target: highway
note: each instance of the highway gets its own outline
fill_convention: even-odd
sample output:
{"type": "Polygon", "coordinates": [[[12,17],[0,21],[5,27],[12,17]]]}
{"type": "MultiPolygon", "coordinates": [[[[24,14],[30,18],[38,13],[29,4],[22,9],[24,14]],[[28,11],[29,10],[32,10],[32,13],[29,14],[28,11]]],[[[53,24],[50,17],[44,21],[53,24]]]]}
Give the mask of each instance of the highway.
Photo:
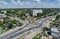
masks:
{"type": "MultiPolygon", "coordinates": [[[[42,21],[39,25],[40,26],[29,28],[30,29],[25,29],[21,31],[22,30],[17,30],[13,32],[2,37],[0,37],[0,39],[12,39],[28,31],[34,29],[42,27],[42,24],[46,21],[50,19],[52,17],[48,18],[47,18],[42,21]],[[16,32],[17,32],[17,33],[16,34],[16,32]],[[15,33],[15,34],[14,35],[14,33],[15,33]]],[[[26,24],[28,25],[24,25],[26,26],[22,28],[22,29],[28,26],[30,24],[26,24]]]]}

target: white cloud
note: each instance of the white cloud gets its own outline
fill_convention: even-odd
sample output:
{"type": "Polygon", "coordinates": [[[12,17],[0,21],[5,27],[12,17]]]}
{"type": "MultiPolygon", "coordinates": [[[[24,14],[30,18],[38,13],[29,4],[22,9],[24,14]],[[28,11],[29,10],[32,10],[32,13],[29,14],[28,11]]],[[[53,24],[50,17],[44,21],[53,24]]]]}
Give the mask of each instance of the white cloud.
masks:
{"type": "Polygon", "coordinates": [[[41,0],[34,0],[35,3],[41,3],[41,0]]]}
{"type": "Polygon", "coordinates": [[[60,0],[56,0],[59,2],[60,2],[60,0]]]}
{"type": "Polygon", "coordinates": [[[18,3],[13,0],[10,1],[14,4],[16,4],[18,3]]]}
{"type": "Polygon", "coordinates": [[[16,2],[20,3],[22,1],[19,0],[16,2]]]}
{"type": "Polygon", "coordinates": [[[0,3],[7,4],[9,3],[2,1],[0,1],[0,2],[0,3]]]}
{"type": "Polygon", "coordinates": [[[12,4],[24,5],[23,4],[20,0],[15,1],[13,0],[11,0],[12,4]]]}
{"type": "Polygon", "coordinates": [[[33,0],[36,1],[42,1],[40,0],[33,0]]]}
{"type": "MultiPolygon", "coordinates": [[[[11,4],[10,2],[9,5],[6,7],[10,7],[10,6],[14,8],[15,7],[21,7],[19,8],[24,7],[22,8],[27,7],[28,8],[29,7],[33,8],[31,7],[35,8],[33,7],[37,8],[35,7],[40,8],[45,8],[46,6],[46,8],[50,7],[48,8],[54,7],[52,8],[57,7],[59,7],[60,5],[60,3],[56,3],[58,2],[54,3],[56,2],[51,3],[53,2],[49,2],[49,0],[33,0],[33,2],[29,1],[24,1],[16,0],[18,1],[12,0],[11,0],[11,4]]],[[[7,2],[1,1],[0,2],[4,4],[9,4],[7,2]]],[[[57,0],[59,2],[60,0],[57,0]]],[[[4,6],[3,5],[3,7],[4,7],[4,6]]],[[[56,1],[56,0],[55,0],[55,1],[56,1]]]]}
{"type": "Polygon", "coordinates": [[[14,3],[16,1],[12,0],[10,0],[14,3]]]}
{"type": "Polygon", "coordinates": [[[25,5],[29,5],[32,4],[28,1],[23,1],[23,2],[19,0],[17,0],[17,1],[11,0],[12,2],[12,4],[22,5],[20,6],[25,5]]]}
{"type": "Polygon", "coordinates": [[[7,2],[3,2],[5,4],[9,4],[7,2]]]}
{"type": "Polygon", "coordinates": [[[17,4],[22,5],[24,5],[22,4],[24,3],[19,0],[17,2],[17,4]]]}

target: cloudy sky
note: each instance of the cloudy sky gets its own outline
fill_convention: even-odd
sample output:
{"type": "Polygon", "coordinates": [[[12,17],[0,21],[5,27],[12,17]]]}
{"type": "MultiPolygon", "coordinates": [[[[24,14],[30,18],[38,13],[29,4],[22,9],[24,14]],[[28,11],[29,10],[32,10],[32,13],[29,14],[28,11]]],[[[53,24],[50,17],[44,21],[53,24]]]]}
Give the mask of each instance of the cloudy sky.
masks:
{"type": "Polygon", "coordinates": [[[60,8],[60,0],[0,0],[0,9],[3,8],[60,8]]]}

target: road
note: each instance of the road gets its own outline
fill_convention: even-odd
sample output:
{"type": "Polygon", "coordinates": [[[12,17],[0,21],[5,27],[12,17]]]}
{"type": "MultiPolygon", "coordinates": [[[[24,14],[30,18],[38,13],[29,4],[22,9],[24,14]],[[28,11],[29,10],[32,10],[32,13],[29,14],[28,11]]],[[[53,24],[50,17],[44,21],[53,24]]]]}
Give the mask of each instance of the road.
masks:
{"type": "MultiPolygon", "coordinates": [[[[44,22],[50,19],[52,17],[45,19],[38,25],[40,26],[34,27],[27,29],[21,30],[23,31],[18,30],[9,34],[2,37],[0,37],[0,39],[12,39],[28,31],[33,29],[40,28],[44,22]],[[16,33],[17,32],[19,33],[16,33]],[[15,34],[14,35],[14,33],[15,33],[15,34]]],[[[23,27],[24,29],[27,25],[28,27],[28,24],[24,27],[23,27]]]]}

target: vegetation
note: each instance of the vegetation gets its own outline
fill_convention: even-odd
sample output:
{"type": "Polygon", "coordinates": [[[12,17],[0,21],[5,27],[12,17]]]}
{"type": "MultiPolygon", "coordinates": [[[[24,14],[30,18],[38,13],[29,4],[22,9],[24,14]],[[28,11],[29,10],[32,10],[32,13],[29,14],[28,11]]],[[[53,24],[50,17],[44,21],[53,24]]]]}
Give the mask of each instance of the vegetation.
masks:
{"type": "Polygon", "coordinates": [[[50,30],[48,29],[50,28],[44,27],[43,28],[43,32],[50,30]]]}
{"type": "Polygon", "coordinates": [[[29,13],[30,11],[30,9],[24,9],[26,10],[18,9],[20,10],[16,9],[17,10],[14,9],[12,10],[8,10],[6,14],[8,16],[16,17],[14,16],[21,18],[23,20],[25,20],[25,15],[24,17],[25,13],[29,13]],[[21,12],[20,13],[20,11],[21,11],[21,12]]]}
{"type": "MultiPolygon", "coordinates": [[[[6,9],[7,11],[6,16],[7,14],[7,18],[4,19],[3,22],[0,22],[0,29],[4,29],[5,28],[3,24],[7,23],[9,28],[9,29],[13,28],[14,25],[12,24],[14,24],[20,27],[21,26],[24,24],[19,22],[20,21],[12,20],[8,19],[9,15],[11,17],[15,17],[15,16],[22,19],[23,20],[25,20],[25,13],[30,13],[30,9],[6,9]],[[21,11],[21,12],[20,13],[20,11],[21,11]],[[18,23],[17,24],[17,22],[18,22],[18,23]]],[[[60,15],[58,15],[56,14],[60,12],[60,9],[47,9],[46,8],[42,9],[43,11],[43,13],[38,13],[37,16],[34,16],[39,19],[42,18],[44,18],[48,16],[57,15],[55,21],[54,20],[51,24],[51,26],[60,26],[60,21],[59,23],[60,15]]],[[[42,29],[44,30],[44,31],[48,29],[46,27],[42,29]]],[[[0,11],[1,13],[1,9],[0,11]]]]}
{"type": "Polygon", "coordinates": [[[37,34],[34,38],[33,36],[33,39],[40,39],[41,36],[42,38],[41,34],[37,34]]]}
{"type": "Polygon", "coordinates": [[[25,15],[24,13],[20,13],[22,14],[18,14],[17,17],[19,17],[23,20],[25,20],[24,14],[25,15]]]}
{"type": "Polygon", "coordinates": [[[0,30],[4,29],[3,23],[0,22],[0,30]]]}
{"type": "Polygon", "coordinates": [[[4,29],[3,28],[3,25],[0,25],[0,30],[4,29]]]}
{"type": "Polygon", "coordinates": [[[44,36],[48,37],[48,35],[43,32],[38,34],[34,37],[32,38],[35,39],[41,39],[42,36],[44,36]]]}
{"type": "Polygon", "coordinates": [[[23,25],[23,23],[19,23],[18,27],[19,25],[19,27],[23,25]]]}
{"type": "Polygon", "coordinates": [[[60,19],[60,15],[57,15],[55,20],[59,20],[60,19]]]}
{"type": "Polygon", "coordinates": [[[53,26],[59,27],[60,25],[60,15],[57,15],[55,20],[51,23],[50,24],[51,28],[53,26]]]}
{"type": "Polygon", "coordinates": [[[48,9],[42,9],[43,11],[43,13],[38,13],[37,16],[33,16],[38,19],[48,17],[46,16],[50,16],[57,15],[60,11],[60,9],[50,9],[46,8],[48,9]]]}

